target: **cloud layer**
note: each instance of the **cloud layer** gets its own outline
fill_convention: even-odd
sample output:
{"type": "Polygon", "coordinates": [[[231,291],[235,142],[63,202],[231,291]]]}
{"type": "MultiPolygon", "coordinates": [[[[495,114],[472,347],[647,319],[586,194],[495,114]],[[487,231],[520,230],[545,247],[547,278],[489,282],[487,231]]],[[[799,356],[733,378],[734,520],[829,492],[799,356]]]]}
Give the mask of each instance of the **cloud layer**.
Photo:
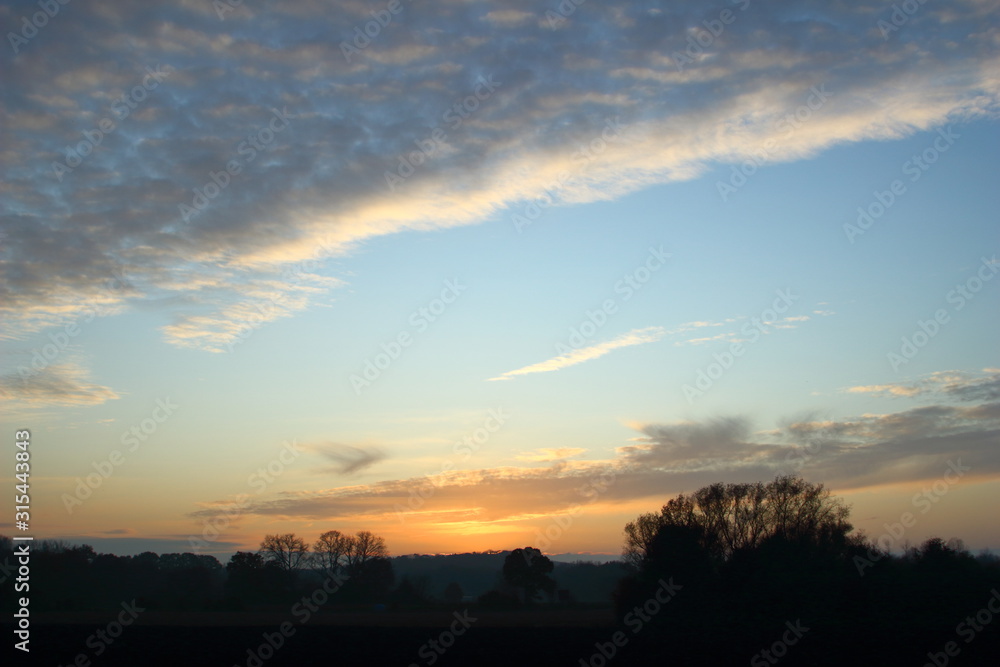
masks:
{"type": "MultiPolygon", "coordinates": [[[[437,475],[318,490],[285,493],[255,501],[246,513],[286,520],[355,519],[395,521],[401,515],[444,532],[498,525],[568,513],[596,502],[615,507],[649,498],[651,507],[676,493],[689,492],[712,482],[769,480],[778,474],[797,474],[841,492],[865,487],[940,479],[952,463],[967,468],[968,478],[995,478],[1000,472],[1000,402],[980,399],[980,388],[1000,382],[1000,373],[994,370],[979,374],[951,372],[934,376],[949,378],[924,397],[932,401],[892,413],[835,420],[797,420],[766,431],[755,431],[751,419],[739,416],[664,424],[639,424],[633,443],[619,448],[612,460],[564,460],[583,453],[580,448],[551,449],[515,457],[517,461],[548,464],[543,467],[505,467],[447,472],[437,475]]],[[[198,510],[192,516],[211,516],[211,510],[198,510]]]]}
{"type": "MultiPolygon", "coordinates": [[[[161,332],[170,344],[222,352],[255,324],[298,313],[341,282],[321,274],[321,260],[350,252],[366,239],[399,232],[474,224],[503,209],[549,196],[559,203],[608,199],[656,183],[691,178],[715,162],[735,163],[763,154],[769,162],[799,159],[841,142],[888,139],[951,122],[996,114],[1000,80],[1000,53],[992,3],[980,0],[925,4],[898,29],[884,35],[877,24],[892,12],[883,2],[623,3],[587,3],[563,19],[555,2],[408,3],[372,39],[353,41],[371,25],[370,4],[358,2],[243,3],[220,17],[212,3],[187,0],[175,3],[104,2],[69,4],[32,38],[3,52],[5,80],[3,167],[0,309],[7,338],[62,323],[86,309],[124,307],[144,300],[168,309],[173,319],[161,332]],[[734,13],[717,37],[707,30],[725,9],[734,13]],[[129,289],[108,289],[122,272],[129,277],[129,289]]],[[[2,25],[20,27],[23,4],[0,7],[2,25]]]]}

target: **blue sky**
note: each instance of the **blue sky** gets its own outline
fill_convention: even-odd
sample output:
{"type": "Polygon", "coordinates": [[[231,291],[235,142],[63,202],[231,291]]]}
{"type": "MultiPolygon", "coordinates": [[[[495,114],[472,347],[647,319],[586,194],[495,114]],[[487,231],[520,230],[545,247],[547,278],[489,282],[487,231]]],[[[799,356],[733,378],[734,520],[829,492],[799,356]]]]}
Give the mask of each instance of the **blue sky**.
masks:
{"type": "MultiPolygon", "coordinates": [[[[408,4],[348,61],[341,46],[380,6],[363,3],[247,3],[217,16],[209,3],[68,5],[29,41],[8,43],[2,229],[2,393],[4,430],[32,429],[33,522],[42,536],[89,540],[111,551],[200,549],[218,554],[255,545],[266,532],[372,529],[386,536],[393,553],[509,548],[532,542],[558,516],[573,518],[544,551],[618,552],[624,523],[675,494],[715,481],[749,481],[794,471],[855,502],[855,523],[875,537],[957,458],[972,467],[905,538],[962,537],[973,547],[1000,549],[1000,532],[980,511],[998,493],[997,228],[997,27],[988,2],[923,7],[884,39],[878,26],[892,7],[811,3],[587,4],[554,25],[536,4],[408,4]],[[88,495],[75,489],[118,448],[125,460],[88,495]],[[888,357],[922,329],[935,331],[904,365],[888,357]],[[78,164],[68,155],[109,118],[116,123],[78,164]],[[202,528],[243,495],[251,498],[208,540],[202,528]],[[580,514],[581,484],[614,479],[580,514]],[[703,27],[725,9],[734,19],[712,39],[703,27]],[[686,62],[687,37],[711,42],[686,62]],[[808,460],[790,469],[787,456],[810,446],[808,460]],[[859,207],[874,214],[868,228],[857,227],[859,207]],[[133,452],[124,441],[135,427],[143,435],[133,452]]],[[[2,24],[16,27],[32,4],[4,5],[2,24]]]]}

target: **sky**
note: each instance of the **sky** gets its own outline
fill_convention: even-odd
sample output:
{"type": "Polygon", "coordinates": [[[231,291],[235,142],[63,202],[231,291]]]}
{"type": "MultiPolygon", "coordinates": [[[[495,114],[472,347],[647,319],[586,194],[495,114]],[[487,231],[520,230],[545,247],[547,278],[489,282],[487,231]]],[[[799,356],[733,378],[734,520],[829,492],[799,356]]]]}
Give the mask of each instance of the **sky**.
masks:
{"type": "MultiPolygon", "coordinates": [[[[1000,152],[1000,24],[992,0],[892,4],[888,2],[485,2],[185,0],[179,2],[3,3],[0,225],[0,431],[7,442],[4,481],[13,488],[17,431],[30,430],[30,535],[90,544],[109,553],[192,551],[220,556],[255,548],[267,533],[376,532],[394,555],[537,547],[548,553],[619,554],[625,522],[709,483],[764,481],[789,473],[823,485],[852,506],[852,524],[895,552],[932,536],[962,538],[970,549],[1000,550],[1000,528],[991,512],[1000,498],[1000,277],[996,157],[1000,152]]],[[[10,508],[0,532],[18,534],[10,508]]]]}

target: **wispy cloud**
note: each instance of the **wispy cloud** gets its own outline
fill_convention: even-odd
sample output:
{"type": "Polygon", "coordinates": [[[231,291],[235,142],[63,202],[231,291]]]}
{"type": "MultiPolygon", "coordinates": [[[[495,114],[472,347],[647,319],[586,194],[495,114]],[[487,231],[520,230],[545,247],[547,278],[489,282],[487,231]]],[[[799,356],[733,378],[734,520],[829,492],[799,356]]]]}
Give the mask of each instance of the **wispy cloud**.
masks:
{"type": "Polygon", "coordinates": [[[987,401],[1000,400],[1000,369],[987,368],[978,373],[959,371],[938,371],[913,381],[873,385],[854,386],[845,390],[849,393],[858,393],[904,397],[930,395],[940,398],[951,398],[964,401],[987,401]]]}
{"type": "Polygon", "coordinates": [[[848,393],[888,394],[895,396],[912,396],[920,394],[923,390],[917,387],[910,387],[894,384],[885,384],[883,385],[875,385],[857,386],[846,389],[848,393]]]}
{"type": "Polygon", "coordinates": [[[712,336],[698,337],[676,342],[675,345],[679,346],[687,344],[694,345],[698,345],[714,341],[730,341],[735,340],[736,336],[735,332],[728,332],[726,333],[722,333],[712,336]]]}
{"type": "Polygon", "coordinates": [[[719,327],[739,321],[740,318],[729,318],[721,321],[697,321],[687,322],[667,330],[666,333],[670,335],[684,333],[708,327],[719,327]]]}
{"type": "MultiPolygon", "coordinates": [[[[740,342],[747,336],[752,335],[752,326],[748,323],[741,328],[734,328],[709,335],[696,336],[691,338],[683,338],[674,342],[674,346],[701,345],[718,341],[729,342],[740,342]]],[[[678,335],[709,328],[729,327],[739,322],[747,321],[747,316],[738,316],[718,321],[696,321],[684,323],[666,331],[666,335],[678,335]]],[[[802,323],[812,319],[807,315],[797,315],[778,318],[773,320],[762,320],[763,326],[759,328],[761,333],[768,334],[771,328],[784,330],[797,328],[802,323]]],[[[834,314],[828,311],[821,314],[828,315],[834,314]]]]}
{"type": "Polygon", "coordinates": [[[98,405],[119,398],[118,394],[111,388],[89,381],[89,372],[75,361],[60,363],[53,363],[39,370],[31,369],[23,374],[15,372],[0,377],[0,396],[25,407],[98,405]]]}
{"type": "Polygon", "coordinates": [[[243,288],[243,300],[217,305],[203,315],[193,308],[177,316],[175,322],[161,328],[167,341],[180,347],[185,347],[220,353],[225,351],[248,336],[255,329],[270,322],[291,316],[309,306],[314,298],[341,284],[340,280],[311,273],[295,273],[292,280],[282,281],[276,276],[269,279],[259,279],[243,288]]]}
{"type": "Polygon", "coordinates": [[[527,462],[551,462],[571,457],[588,451],[582,448],[566,447],[560,448],[543,448],[530,452],[526,452],[515,455],[515,460],[527,462]]]}
{"type": "Polygon", "coordinates": [[[541,362],[503,373],[498,376],[489,379],[489,381],[507,380],[517,376],[535,373],[552,372],[601,357],[616,349],[655,342],[661,339],[666,332],[662,327],[649,327],[634,330],[608,341],[572,351],[541,362]]]}
{"type": "Polygon", "coordinates": [[[381,449],[371,446],[359,446],[331,443],[310,446],[311,449],[329,461],[335,464],[327,470],[336,474],[347,475],[355,473],[370,467],[384,459],[386,455],[381,449]]]}

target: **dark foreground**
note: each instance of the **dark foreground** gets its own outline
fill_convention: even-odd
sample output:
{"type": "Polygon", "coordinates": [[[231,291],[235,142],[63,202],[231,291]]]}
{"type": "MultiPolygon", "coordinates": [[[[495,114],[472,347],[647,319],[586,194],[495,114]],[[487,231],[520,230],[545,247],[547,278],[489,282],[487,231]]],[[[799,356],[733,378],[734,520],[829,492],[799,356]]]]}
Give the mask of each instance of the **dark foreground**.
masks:
{"type": "MultiPolygon", "coordinates": [[[[781,657],[759,653],[774,642],[735,640],[725,627],[714,628],[714,641],[669,639],[652,626],[633,634],[629,628],[614,624],[607,614],[588,612],[572,619],[560,613],[535,615],[516,612],[471,612],[476,621],[459,635],[450,636],[452,617],[442,615],[396,614],[362,615],[354,618],[365,625],[348,625],[349,618],[316,616],[308,623],[285,626],[289,636],[280,636],[281,618],[266,619],[255,615],[198,614],[188,617],[199,626],[184,625],[184,615],[162,615],[124,628],[116,638],[96,634],[107,626],[85,616],[58,615],[39,620],[32,628],[30,656],[16,650],[8,665],[88,666],[161,664],[232,667],[359,665],[478,665],[557,665],[602,667],[616,665],[844,665],[996,665],[1000,650],[996,632],[984,632],[969,644],[958,640],[956,656],[948,656],[934,638],[905,637],[873,630],[852,642],[826,636],[815,627],[797,642],[781,649],[781,657]],[[565,622],[579,622],[582,626],[565,626],[565,622]]],[[[11,626],[4,623],[4,637],[12,637],[11,626]]]]}

